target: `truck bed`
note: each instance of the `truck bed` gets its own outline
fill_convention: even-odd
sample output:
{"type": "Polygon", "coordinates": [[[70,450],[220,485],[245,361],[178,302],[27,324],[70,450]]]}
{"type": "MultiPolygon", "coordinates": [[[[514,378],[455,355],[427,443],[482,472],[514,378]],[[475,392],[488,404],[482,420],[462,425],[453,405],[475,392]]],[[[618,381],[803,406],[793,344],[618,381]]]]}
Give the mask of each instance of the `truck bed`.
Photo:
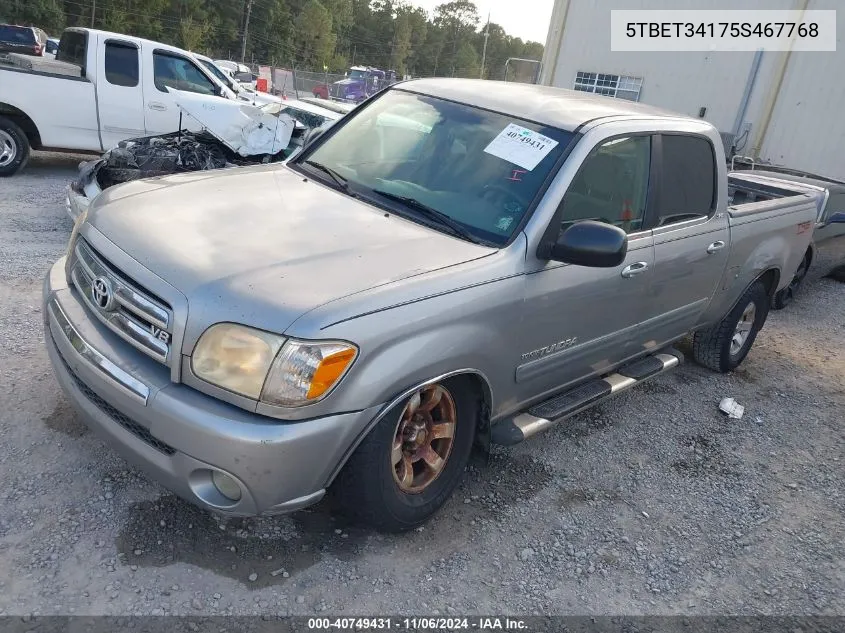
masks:
{"type": "Polygon", "coordinates": [[[818,207],[818,195],[792,189],[747,182],[729,178],[729,201],[728,214],[730,233],[731,251],[720,288],[707,313],[708,319],[715,319],[725,314],[730,307],[729,302],[737,297],[745,287],[764,272],[759,262],[773,262],[780,272],[776,291],[788,285],[794,273],[810,245],[818,207]]]}
{"type": "Polygon", "coordinates": [[[741,211],[740,207],[753,203],[807,195],[807,188],[797,184],[793,188],[783,181],[777,185],[768,182],[764,182],[751,178],[745,178],[743,174],[729,173],[728,178],[728,200],[729,208],[741,211]]]}
{"type": "Polygon", "coordinates": [[[79,66],[65,62],[37,60],[30,69],[12,64],[0,64],[0,84],[3,88],[0,97],[0,115],[6,103],[14,110],[25,112],[34,122],[38,130],[40,145],[33,144],[34,149],[55,148],[78,151],[104,151],[97,135],[98,125],[95,84],[80,75],[79,66]],[[56,107],[61,108],[61,116],[57,116],[56,107]]]}
{"type": "Polygon", "coordinates": [[[62,75],[75,78],[82,78],[82,71],[80,66],[69,62],[59,61],[51,57],[42,57],[30,56],[17,53],[9,53],[5,60],[0,60],[0,69],[8,69],[28,72],[36,74],[58,75],[62,75]]]}

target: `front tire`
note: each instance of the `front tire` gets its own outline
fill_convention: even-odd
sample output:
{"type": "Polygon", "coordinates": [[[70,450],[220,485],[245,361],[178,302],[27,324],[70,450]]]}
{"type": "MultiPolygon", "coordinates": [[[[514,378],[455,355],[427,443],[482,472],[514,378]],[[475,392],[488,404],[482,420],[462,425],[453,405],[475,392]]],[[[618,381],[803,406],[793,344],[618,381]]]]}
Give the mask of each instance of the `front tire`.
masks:
{"type": "Polygon", "coordinates": [[[693,339],[693,356],[696,362],[712,370],[722,373],[726,373],[738,367],[747,355],[758,333],[763,326],[767,317],[770,304],[769,296],[762,282],[758,281],[749,287],[731,311],[717,324],[708,329],[695,332],[693,339]]]}
{"type": "Polygon", "coordinates": [[[471,378],[460,375],[422,388],[383,417],[369,433],[350,458],[331,488],[336,500],[345,513],[382,531],[400,532],[415,528],[430,518],[446,502],[460,482],[471,453],[481,402],[471,378]]]}
{"type": "Polygon", "coordinates": [[[0,117],[0,177],[11,176],[24,167],[29,158],[30,152],[29,142],[24,132],[15,122],[5,117],[0,117]]]}

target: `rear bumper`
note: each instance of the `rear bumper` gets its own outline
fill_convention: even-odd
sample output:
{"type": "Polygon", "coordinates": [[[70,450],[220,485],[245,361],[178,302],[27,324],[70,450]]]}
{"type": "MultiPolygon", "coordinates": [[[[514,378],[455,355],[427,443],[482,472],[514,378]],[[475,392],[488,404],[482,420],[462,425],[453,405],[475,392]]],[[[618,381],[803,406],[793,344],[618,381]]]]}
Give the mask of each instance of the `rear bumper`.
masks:
{"type": "Polygon", "coordinates": [[[381,407],[293,423],[272,419],[239,409],[186,386],[170,382],[169,369],[124,344],[98,322],[88,318],[87,309],[65,282],[64,257],[49,272],[43,289],[46,346],[58,382],[90,428],[129,461],[137,465],[151,477],[188,501],[221,513],[242,516],[291,512],[321,500],[336,468],[363,429],[374,418],[381,407]],[[229,476],[241,490],[239,500],[228,499],[211,483],[214,470],[229,476]]]}

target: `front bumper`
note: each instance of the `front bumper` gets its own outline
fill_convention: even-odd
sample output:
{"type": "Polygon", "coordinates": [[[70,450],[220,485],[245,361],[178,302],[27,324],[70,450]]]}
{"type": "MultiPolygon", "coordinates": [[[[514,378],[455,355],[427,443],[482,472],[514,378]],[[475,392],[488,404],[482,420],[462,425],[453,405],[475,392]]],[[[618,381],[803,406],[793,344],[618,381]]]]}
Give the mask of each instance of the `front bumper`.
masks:
{"type": "Polygon", "coordinates": [[[184,385],[170,382],[169,369],[130,347],[90,316],[74,290],[67,287],[63,258],[52,267],[45,280],[43,291],[46,345],[57,380],[89,426],[120,453],[160,483],[187,500],[217,512],[241,516],[290,512],[320,501],[337,467],[381,407],[293,423],[253,414],[213,398],[184,385]],[[224,497],[212,483],[211,472],[223,472],[236,482],[241,496],[237,501],[224,497]]]}
{"type": "Polygon", "coordinates": [[[78,216],[88,208],[90,204],[102,191],[95,179],[84,186],[83,192],[79,192],[74,189],[73,185],[68,185],[66,192],[66,198],[65,203],[66,211],[71,220],[75,222],[78,216]]]}

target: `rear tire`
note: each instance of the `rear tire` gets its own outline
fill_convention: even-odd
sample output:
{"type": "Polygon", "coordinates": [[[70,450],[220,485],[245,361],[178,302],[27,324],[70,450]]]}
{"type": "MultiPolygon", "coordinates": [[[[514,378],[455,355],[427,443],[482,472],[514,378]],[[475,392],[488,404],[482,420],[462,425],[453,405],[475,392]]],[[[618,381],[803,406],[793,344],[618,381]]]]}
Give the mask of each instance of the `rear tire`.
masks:
{"type": "Polygon", "coordinates": [[[731,371],[741,364],[752,346],[757,334],[763,326],[767,317],[770,304],[770,300],[763,282],[757,281],[749,287],[731,311],[717,324],[708,329],[695,332],[693,339],[693,356],[696,362],[712,370],[722,373],[731,371]]]}
{"type": "Polygon", "coordinates": [[[28,139],[22,129],[13,121],[5,117],[0,117],[0,177],[10,176],[15,174],[26,165],[30,155],[30,147],[28,139]]]}
{"type": "Polygon", "coordinates": [[[828,276],[836,281],[845,282],[845,266],[837,268],[830,272],[828,276]]]}
{"type": "Polygon", "coordinates": [[[810,253],[807,251],[789,285],[775,294],[772,303],[772,307],[776,310],[783,309],[792,303],[799,292],[810,266],[810,253]]]}
{"type": "Polygon", "coordinates": [[[481,409],[481,401],[471,377],[457,376],[418,391],[385,415],[368,434],[350,458],[332,486],[332,492],[342,512],[385,532],[400,532],[415,528],[430,518],[449,498],[462,479],[471,453],[477,423],[481,409]],[[431,433],[432,424],[443,430],[443,421],[450,417],[448,410],[454,413],[451,439],[428,439],[444,433],[431,433]],[[426,418],[425,408],[435,401],[437,389],[441,390],[436,409],[426,418]],[[436,474],[429,464],[438,463],[438,458],[444,462],[436,474]],[[436,456],[426,451],[426,447],[436,451],[436,456]],[[418,429],[427,428],[420,438],[418,429]],[[425,458],[417,457],[420,451],[426,454],[425,458]]]}

